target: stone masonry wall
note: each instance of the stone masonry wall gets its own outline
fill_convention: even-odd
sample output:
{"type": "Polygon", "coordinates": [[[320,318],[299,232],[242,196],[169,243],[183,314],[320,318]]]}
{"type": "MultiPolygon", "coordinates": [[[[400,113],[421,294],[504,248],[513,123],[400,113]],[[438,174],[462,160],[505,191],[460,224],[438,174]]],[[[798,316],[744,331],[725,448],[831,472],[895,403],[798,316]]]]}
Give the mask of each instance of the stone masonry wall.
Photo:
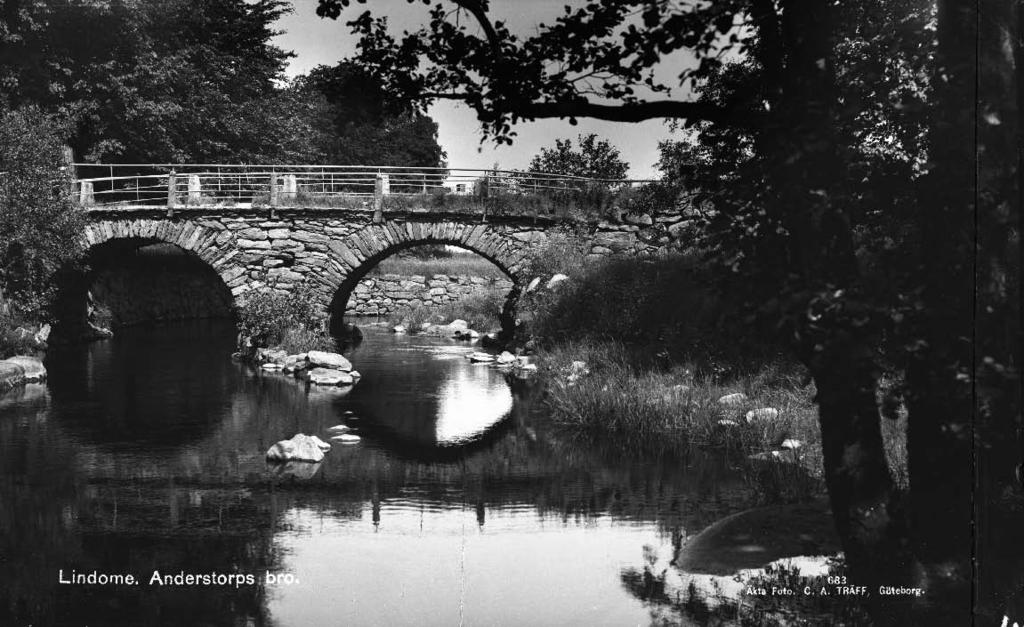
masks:
{"type": "Polygon", "coordinates": [[[214,269],[227,286],[236,304],[244,300],[246,291],[267,287],[288,293],[300,281],[311,283],[318,305],[327,309],[338,294],[344,297],[357,286],[348,280],[361,274],[361,270],[400,248],[425,243],[444,243],[464,247],[486,257],[522,284],[533,278],[523,276],[531,249],[560,231],[582,243],[592,257],[653,255],[686,247],[688,215],[679,206],[645,214],[621,214],[595,222],[489,215],[485,223],[477,216],[440,214],[414,208],[404,213],[385,214],[382,224],[373,224],[371,211],[292,207],[273,211],[216,206],[190,207],[168,216],[163,208],[89,209],[89,222],[84,239],[89,247],[126,239],[170,243],[194,254],[214,269]]]}
{"type": "Polygon", "coordinates": [[[495,289],[504,295],[512,289],[512,281],[505,278],[488,278],[472,276],[453,276],[438,274],[428,278],[422,275],[403,276],[396,274],[387,274],[362,279],[353,291],[349,299],[345,314],[361,316],[387,315],[403,309],[422,305],[441,306],[475,294],[481,294],[495,289]]]}

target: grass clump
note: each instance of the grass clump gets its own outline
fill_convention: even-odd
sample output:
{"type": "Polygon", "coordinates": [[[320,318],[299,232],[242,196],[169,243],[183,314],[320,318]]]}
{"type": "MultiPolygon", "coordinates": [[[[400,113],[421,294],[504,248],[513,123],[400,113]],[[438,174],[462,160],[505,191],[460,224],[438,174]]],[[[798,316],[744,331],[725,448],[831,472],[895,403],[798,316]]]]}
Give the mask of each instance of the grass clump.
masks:
{"type": "Polygon", "coordinates": [[[388,320],[389,325],[403,325],[412,333],[419,332],[424,323],[441,324],[458,319],[465,320],[470,328],[485,333],[499,324],[499,317],[507,296],[502,289],[488,289],[475,292],[457,301],[441,305],[420,304],[403,308],[389,315],[388,320]]]}
{"type": "Polygon", "coordinates": [[[504,272],[495,264],[476,254],[454,254],[450,256],[425,259],[395,255],[383,260],[369,272],[367,276],[379,276],[387,274],[396,274],[404,276],[420,275],[430,277],[439,274],[450,276],[463,276],[496,279],[508,278],[504,272]]]}

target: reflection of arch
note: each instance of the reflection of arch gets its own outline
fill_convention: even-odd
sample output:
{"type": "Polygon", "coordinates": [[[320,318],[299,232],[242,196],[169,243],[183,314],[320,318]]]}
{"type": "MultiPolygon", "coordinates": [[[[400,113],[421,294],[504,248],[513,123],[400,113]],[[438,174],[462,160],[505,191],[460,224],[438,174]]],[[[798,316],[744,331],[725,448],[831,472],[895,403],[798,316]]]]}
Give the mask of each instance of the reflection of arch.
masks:
{"type": "Polygon", "coordinates": [[[105,244],[115,244],[120,241],[131,242],[135,247],[148,244],[159,243],[173,244],[186,251],[192,253],[211,267],[226,285],[236,299],[243,290],[245,278],[245,267],[233,261],[239,250],[234,245],[234,237],[231,232],[223,228],[189,220],[180,221],[162,220],[105,220],[87,225],[84,236],[89,249],[94,250],[105,244]]]}
{"type": "Polygon", "coordinates": [[[520,241],[489,228],[486,224],[463,224],[448,222],[425,223],[409,222],[403,224],[391,223],[366,227],[338,242],[332,242],[329,247],[336,265],[344,268],[346,274],[333,273],[329,276],[330,310],[333,314],[342,315],[351,294],[361,279],[381,260],[399,251],[425,244],[446,244],[460,247],[480,255],[495,265],[512,280],[513,286],[502,316],[502,328],[510,328],[513,307],[521,288],[521,273],[525,271],[527,260],[525,247],[520,241]]]}

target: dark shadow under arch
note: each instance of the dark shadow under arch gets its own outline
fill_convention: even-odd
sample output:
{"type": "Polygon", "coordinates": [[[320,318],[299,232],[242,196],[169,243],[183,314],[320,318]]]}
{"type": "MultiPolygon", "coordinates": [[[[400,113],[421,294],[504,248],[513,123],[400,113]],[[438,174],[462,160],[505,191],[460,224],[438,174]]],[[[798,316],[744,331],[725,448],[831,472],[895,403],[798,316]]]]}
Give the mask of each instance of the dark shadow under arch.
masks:
{"type": "Polygon", "coordinates": [[[58,275],[55,333],[59,339],[70,341],[87,338],[94,330],[90,324],[107,308],[111,309],[109,317],[101,314],[103,325],[115,328],[162,321],[210,318],[235,318],[234,303],[231,292],[221,276],[213,267],[194,252],[156,238],[135,237],[131,238],[114,238],[90,247],[82,260],[61,270],[58,275]]]}

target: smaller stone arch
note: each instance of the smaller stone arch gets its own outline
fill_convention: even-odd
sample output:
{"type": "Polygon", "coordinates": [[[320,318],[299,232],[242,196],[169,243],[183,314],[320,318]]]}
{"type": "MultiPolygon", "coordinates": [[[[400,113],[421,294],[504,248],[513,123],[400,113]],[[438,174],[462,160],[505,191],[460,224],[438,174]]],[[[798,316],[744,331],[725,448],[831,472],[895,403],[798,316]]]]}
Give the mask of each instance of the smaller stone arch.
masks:
{"type": "Polygon", "coordinates": [[[192,253],[211,267],[223,281],[230,291],[236,306],[245,290],[246,269],[236,258],[239,252],[235,245],[233,233],[216,221],[194,220],[147,219],[118,220],[105,219],[90,223],[85,229],[84,236],[86,247],[90,249],[116,240],[136,240],[144,242],[173,244],[184,250],[192,253]]]}
{"type": "Polygon", "coordinates": [[[326,270],[320,277],[319,291],[329,312],[339,319],[352,292],[361,279],[381,260],[397,251],[425,244],[446,244],[460,247],[478,254],[494,264],[511,279],[513,285],[502,312],[501,323],[504,331],[509,334],[514,326],[514,309],[520,293],[527,262],[527,246],[498,227],[482,224],[465,224],[443,221],[395,221],[365,227],[343,239],[329,244],[330,254],[326,270]]]}

